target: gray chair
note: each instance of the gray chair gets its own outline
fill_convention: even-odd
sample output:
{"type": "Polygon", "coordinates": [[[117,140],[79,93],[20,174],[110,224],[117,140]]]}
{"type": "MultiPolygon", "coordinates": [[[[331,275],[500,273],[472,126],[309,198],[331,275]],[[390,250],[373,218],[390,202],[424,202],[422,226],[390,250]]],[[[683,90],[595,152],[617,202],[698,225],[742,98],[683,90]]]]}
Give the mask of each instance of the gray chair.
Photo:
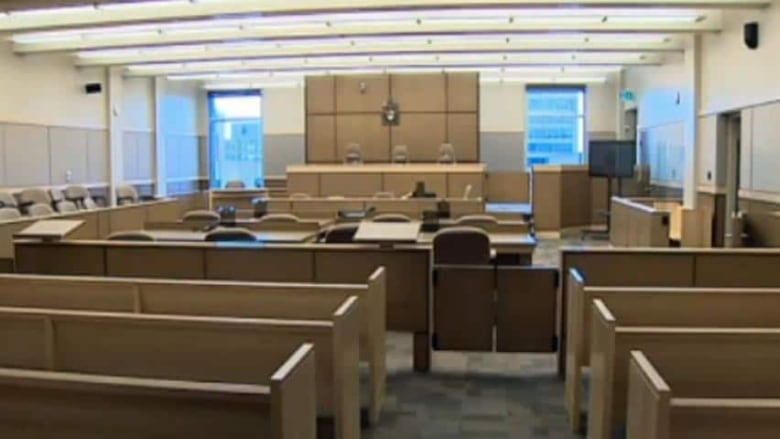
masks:
{"type": "Polygon", "coordinates": [[[65,199],[64,193],[62,189],[56,188],[49,188],[49,194],[52,200],[52,206],[55,210],[59,212],[64,213],[74,212],[79,210],[77,205],[73,202],[65,199]]]}
{"type": "Polygon", "coordinates": [[[86,187],[77,185],[73,185],[65,188],[63,192],[65,199],[76,204],[79,209],[88,210],[95,209],[97,205],[86,187]]]}
{"type": "Polygon", "coordinates": [[[214,225],[219,224],[221,219],[219,214],[215,212],[207,210],[196,210],[194,211],[190,211],[184,214],[182,221],[186,223],[194,223],[210,225],[214,225]]]}
{"type": "Polygon", "coordinates": [[[14,208],[18,210],[18,202],[15,196],[9,192],[0,192],[0,208],[5,207],[14,208]]]}
{"type": "Polygon", "coordinates": [[[395,194],[391,192],[378,192],[373,195],[374,200],[375,199],[393,199],[395,198],[395,194]]]}
{"type": "Polygon", "coordinates": [[[444,229],[436,233],[433,240],[434,264],[461,265],[482,265],[491,263],[491,249],[489,236],[486,232],[478,228],[472,227],[459,226],[444,229]]]}
{"type": "Polygon", "coordinates": [[[124,185],[117,187],[116,192],[117,205],[121,205],[136,204],[139,202],[140,198],[136,188],[130,185],[124,185]]]}
{"type": "Polygon", "coordinates": [[[438,163],[447,164],[452,164],[456,163],[455,151],[453,145],[447,143],[440,145],[438,163]]]}
{"type": "Polygon", "coordinates": [[[30,211],[31,206],[38,204],[45,205],[51,207],[53,204],[52,199],[47,190],[40,188],[26,188],[19,195],[19,206],[22,211],[34,216],[30,211]]]}
{"type": "Polygon", "coordinates": [[[362,157],[361,152],[360,145],[356,143],[352,143],[347,146],[347,150],[345,155],[344,162],[346,164],[358,164],[362,163],[362,157]]]}
{"type": "Polygon", "coordinates": [[[243,189],[246,187],[244,182],[241,180],[232,180],[227,182],[225,188],[228,189],[243,189]]]}
{"type": "Polygon", "coordinates": [[[391,158],[391,162],[399,164],[400,163],[409,163],[408,148],[406,145],[394,145],[392,151],[391,158]]]}
{"type": "Polygon", "coordinates": [[[494,216],[485,214],[473,214],[462,216],[455,221],[456,225],[473,226],[479,226],[487,224],[497,224],[498,220],[494,216]]]}
{"type": "Polygon", "coordinates": [[[375,216],[372,220],[374,222],[386,223],[390,222],[395,223],[407,223],[412,221],[411,218],[406,215],[398,213],[384,213],[375,216]]]}
{"type": "Polygon", "coordinates": [[[63,200],[56,204],[57,210],[61,213],[68,213],[77,212],[80,210],[75,203],[65,200],[63,200]]]}
{"type": "Polygon", "coordinates": [[[265,223],[276,222],[298,222],[301,220],[296,215],[287,213],[271,213],[273,214],[268,214],[260,218],[259,222],[265,223]]]}
{"type": "Polygon", "coordinates": [[[340,243],[342,244],[354,242],[354,237],[357,232],[359,225],[357,224],[338,224],[329,228],[326,232],[324,238],[324,243],[340,243]]]}
{"type": "Polygon", "coordinates": [[[110,241],[135,241],[150,242],[155,241],[155,238],[149,234],[141,231],[121,231],[111,234],[107,239],[110,241]]]}
{"type": "Polygon", "coordinates": [[[220,228],[212,231],[205,236],[205,241],[212,242],[256,242],[258,237],[249,230],[242,228],[220,228]]]}
{"type": "Polygon", "coordinates": [[[49,204],[40,203],[36,203],[32,205],[27,209],[29,215],[35,217],[43,217],[53,215],[55,212],[49,204]]]}
{"type": "Polygon", "coordinates": [[[12,207],[2,207],[0,210],[0,220],[11,220],[20,218],[22,216],[20,212],[16,208],[12,207]]]}

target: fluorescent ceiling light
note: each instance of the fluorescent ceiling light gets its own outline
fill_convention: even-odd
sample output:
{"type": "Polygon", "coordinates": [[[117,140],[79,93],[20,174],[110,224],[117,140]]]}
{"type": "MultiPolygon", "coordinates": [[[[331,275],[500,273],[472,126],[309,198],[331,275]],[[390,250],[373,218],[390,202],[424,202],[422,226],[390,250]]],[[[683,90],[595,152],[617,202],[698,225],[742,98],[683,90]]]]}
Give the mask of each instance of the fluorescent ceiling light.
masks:
{"type": "Polygon", "coordinates": [[[48,8],[12,11],[5,14],[7,16],[11,18],[16,17],[47,16],[58,16],[80,14],[87,12],[95,12],[95,6],[76,6],[74,7],[48,8]]]}
{"type": "Polygon", "coordinates": [[[558,77],[555,76],[551,77],[500,77],[490,78],[480,77],[480,83],[528,83],[532,84],[537,83],[549,83],[572,84],[592,84],[590,83],[602,84],[608,82],[606,77],[593,76],[591,77],[558,77]]]}
{"type": "Polygon", "coordinates": [[[203,87],[207,90],[217,91],[220,90],[244,90],[263,89],[286,88],[294,88],[303,87],[304,83],[301,81],[287,81],[283,82],[261,82],[239,83],[223,83],[207,84],[203,87]]]}
{"type": "Polygon", "coordinates": [[[159,1],[147,1],[137,2],[115,3],[98,4],[94,7],[98,10],[104,10],[108,11],[115,10],[133,10],[172,7],[177,7],[194,3],[189,0],[161,0],[159,1]]]}

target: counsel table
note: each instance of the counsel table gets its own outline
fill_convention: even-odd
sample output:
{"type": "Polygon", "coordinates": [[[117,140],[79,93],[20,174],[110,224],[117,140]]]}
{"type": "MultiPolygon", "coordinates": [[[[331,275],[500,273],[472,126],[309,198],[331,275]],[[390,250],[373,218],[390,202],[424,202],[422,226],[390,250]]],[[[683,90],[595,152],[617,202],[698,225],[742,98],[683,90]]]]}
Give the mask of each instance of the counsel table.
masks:
{"type": "MultiPolygon", "coordinates": [[[[254,231],[253,233],[256,237],[258,242],[281,243],[303,243],[311,240],[317,235],[317,231],[254,231]]],[[[152,236],[158,241],[181,242],[193,242],[204,241],[208,232],[202,232],[182,230],[145,230],[144,232],[152,236]]]]}

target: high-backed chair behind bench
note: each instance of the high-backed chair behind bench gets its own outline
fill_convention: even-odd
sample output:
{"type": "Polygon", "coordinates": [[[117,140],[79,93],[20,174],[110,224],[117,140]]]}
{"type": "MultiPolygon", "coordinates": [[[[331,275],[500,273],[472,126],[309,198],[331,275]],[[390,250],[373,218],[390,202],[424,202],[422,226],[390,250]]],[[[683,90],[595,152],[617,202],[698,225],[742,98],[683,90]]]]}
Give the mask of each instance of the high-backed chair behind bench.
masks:
{"type": "Polygon", "coordinates": [[[254,385],[155,379],[17,369],[0,369],[0,403],[5,409],[0,412],[0,437],[9,438],[34,437],[56,437],[60,439],[82,439],[86,437],[102,437],[116,439],[133,439],[141,437],[215,437],[278,439],[314,439],[316,435],[315,363],[312,344],[303,344],[266,379],[268,385],[254,385]],[[81,415],[73,416],[73,410],[77,407],[81,415]]]}
{"type": "Polygon", "coordinates": [[[454,148],[452,144],[445,143],[440,146],[438,162],[446,164],[453,164],[457,162],[454,148]]]}
{"type": "Polygon", "coordinates": [[[409,158],[408,149],[407,145],[394,145],[392,151],[391,163],[409,163],[409,158]]]}
{"type": "Polygon", "coordinates": [[[117,204],[119,205],[134,204],[139,202],[140,198],[136,188],[131,185],[123,185],[116,188],[116,194],[117,204]]]}
{"type": "Polygon", "coordinates": [[[245,183],[241,180],[232,180],[227,182],[225,186],[227,190],[228,189],[243,189],[246,187],[245,183]]]}

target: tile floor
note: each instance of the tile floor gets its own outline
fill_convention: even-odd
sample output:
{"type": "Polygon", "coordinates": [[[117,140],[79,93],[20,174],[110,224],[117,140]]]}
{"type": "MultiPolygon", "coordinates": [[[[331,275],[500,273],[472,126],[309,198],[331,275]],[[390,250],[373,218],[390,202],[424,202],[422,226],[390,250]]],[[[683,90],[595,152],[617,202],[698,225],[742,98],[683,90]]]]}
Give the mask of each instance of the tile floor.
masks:
{"type": "MultiPolygon", "coordinates": [[[[569,432],[564,405],[564,383],[556,378],[556,356],[548,354],[483,354],[452,352],[437,352],[432,355],[432,371],[426,375],[412,372],[412,342],[410,334],[391,333],[388,337],[388,395],[380,424],[363,432],[363,437],[374,439],[439,438],[477,438],[481,439],[502,438],[525,439],[537,438],[560,439],[581,437],[569,432]]],[[[558,265],[560,246],[605,245],[599,241],[582,241],[578,236],[570,239],[554,240],[541,239],[533,261],[538,265],[558,265]]]]}

